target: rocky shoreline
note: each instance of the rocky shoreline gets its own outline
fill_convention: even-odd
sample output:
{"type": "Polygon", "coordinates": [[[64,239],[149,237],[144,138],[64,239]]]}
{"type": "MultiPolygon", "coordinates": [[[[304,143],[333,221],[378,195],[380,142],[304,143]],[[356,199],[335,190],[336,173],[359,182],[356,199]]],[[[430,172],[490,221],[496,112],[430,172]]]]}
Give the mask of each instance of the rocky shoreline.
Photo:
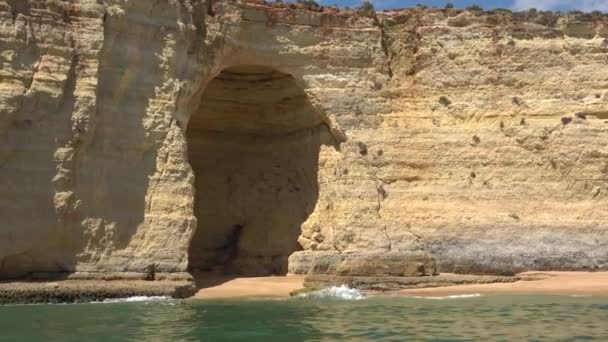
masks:
{"type": "Polygon", "coordinates": [[[219,281],[212,279],[210,285],[204,282],[210,280],[201,278],[196,281],[190,279],[168,279],[168,277],[158,277],[163,280],[146,280],[135,274],[129,279],[112,277],[111,274],[100,274],[96,278],[82,274],[66,275],[66,279],[48,278],[44,280],[8,281],[0,283],[0,305],[13,304],[94,302],[113,299],[141,296],[153,297],[160,296],[178,299],[191,298],[209,298],[286,297],[290,294],[311,291],[317,289],[343,285],[367,292],[387,292],[411,289],[442,287],[469,284],[481,284],[514,282],[523,279],[518,276],[492,276],[441,274],[430,276],[352,276],[320,274],[305,276],[288,276],[241,278],[232,277],[224,278],[219,281]],[[216,287],[215,291],[207,289],[216,287]]]}
{"type": "Polygon", "coordinates": [[[193,296],[197,289],[192,281],[156,281],[134,280],[72,280],[46,281],[34,281],[4,282],[0,283],[0,305],[13,304],[58,303],[70,303],[102,301],[106,299],[125,298],[136,296],[163,296],[180,299],[193,296]]]}
{"type": "Polygon", "coordinates": [[[440,275],[417,277],[379,277],[357,276],[344,276],[322,275],[309,276],[305,278],[304,285],[307,288],[324,288],[334,286],[346,285],[351,288],[355,288],[364,291],[395,291],[407,289],[444,287],[449,286],[475,284],[506,283],[522,280],[520,276],[496,276],[474,275],[440,274],[440,275]]]}
{"type": "Polygon", "coordinates": [[[573,295],[582,296],[608,296],[608,272],[526,272],[511,276],[465,275],[444,273],[431,276],[405,277],[393,276],[385,277],[363,276],[312,275],[306,276],[296,275],[265,277],[232,277],[222,276],[202,278],[198,277],[196,282],[191,280],[127,280],[71,279],[51,281],[22,281],[0,282],[0,305],[16,304],[69,303],[95,302],[113,299],[141,296],[153,297],[158,296],[180,299],[207,299],[284,298],[329,287],[345,285],[371,295],[435,296],[480,293],[573,295]]]}

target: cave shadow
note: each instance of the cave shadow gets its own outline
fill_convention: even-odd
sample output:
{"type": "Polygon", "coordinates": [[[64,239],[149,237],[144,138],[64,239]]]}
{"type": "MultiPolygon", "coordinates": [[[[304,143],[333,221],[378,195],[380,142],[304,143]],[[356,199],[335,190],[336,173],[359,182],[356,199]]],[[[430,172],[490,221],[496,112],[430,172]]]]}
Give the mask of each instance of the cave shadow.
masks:
{"type": "Polygon", "coordinates": [[[231,274],[219,274],[216,272],[205,272],[193,270],[189,272],[194,277],[195,286],[197,291],[208,288],[216,287],[241,277],[237,275],[231,274]]]}
{"type": "Polygon", "coordinates": [[[315,208],[319,196],[318,173],[319,154],[322,144],[333,146],[330,132],[304,92],[290,75],[283,74],[268,68],[249,67],[232,72],[232,68],[222,73],[208,85],[203,95],[199,109],[193,113],[187,131],[189,161],[195,175],[195,201],[194,210],[198,224],[189,249],[189,271],[194,274],[214,274],[207,280],[195,276],[199,288],[213,286],[243,276],[286,275],[288,256],[301,248],[297,240],[301,232],[301,226],[315,208]]]}

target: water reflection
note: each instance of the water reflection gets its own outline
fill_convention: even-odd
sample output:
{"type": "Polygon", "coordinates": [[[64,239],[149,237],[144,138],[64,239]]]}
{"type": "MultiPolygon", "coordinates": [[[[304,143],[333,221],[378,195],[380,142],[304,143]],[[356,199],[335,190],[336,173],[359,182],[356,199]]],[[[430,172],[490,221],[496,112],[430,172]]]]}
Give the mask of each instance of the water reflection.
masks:
{"type": "Polygon", "coordinates": [[[495,341],[530,340],[543,341],[591,339],[601,341],[608,340],[608,298],[582,298],[502,295],[443,300],[403,298],[369,298],[357,301],[333,300],[277,300],[271,301],[251,300],[229,301],[172,301],[141,303],[15,306],[0,307],[0,341],[185,341],[258,340],[262,341],[405,340],[495,341]]]}

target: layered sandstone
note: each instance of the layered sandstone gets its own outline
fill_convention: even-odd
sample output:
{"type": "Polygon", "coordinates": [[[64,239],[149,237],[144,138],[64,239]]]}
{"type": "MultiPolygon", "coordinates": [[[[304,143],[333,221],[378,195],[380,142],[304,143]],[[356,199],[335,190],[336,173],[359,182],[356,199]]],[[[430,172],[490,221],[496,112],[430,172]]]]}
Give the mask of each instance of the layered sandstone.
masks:
{"type": "Polygon", "coordinates": [[[492,12],[422,9],[366,14],[227,1],[43,0],[0,0],[0,279],[42,272],[180,274],[192,268],[249,274],[308,272],[316,255],[337,255],[340,262],[361,254],[410,253],[432,256],[441,272],[501,274],[533,269],[572,270],[608,268],[608,19],[598,15],[492,12]]]}

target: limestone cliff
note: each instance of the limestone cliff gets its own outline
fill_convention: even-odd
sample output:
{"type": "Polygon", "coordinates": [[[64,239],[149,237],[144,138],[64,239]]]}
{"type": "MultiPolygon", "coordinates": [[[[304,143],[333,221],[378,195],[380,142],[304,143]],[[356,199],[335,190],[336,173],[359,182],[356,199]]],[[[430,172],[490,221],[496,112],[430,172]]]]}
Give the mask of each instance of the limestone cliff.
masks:
{"type": "Polygon", "coordinates": [[[349,253],[425,253],[434,257],[440,271],[471,273],[508,273],[531,269],[608,269],[608,18],[597,15],[414,9],[368,14],[327,8],[314,11],[296,6],[229,1],[51,0],[0,0],[0,278],[21,277],[33,272],[174,273],[197,269],[253,274],[307,272],[316,259],[330,263],[349,253]]]}

